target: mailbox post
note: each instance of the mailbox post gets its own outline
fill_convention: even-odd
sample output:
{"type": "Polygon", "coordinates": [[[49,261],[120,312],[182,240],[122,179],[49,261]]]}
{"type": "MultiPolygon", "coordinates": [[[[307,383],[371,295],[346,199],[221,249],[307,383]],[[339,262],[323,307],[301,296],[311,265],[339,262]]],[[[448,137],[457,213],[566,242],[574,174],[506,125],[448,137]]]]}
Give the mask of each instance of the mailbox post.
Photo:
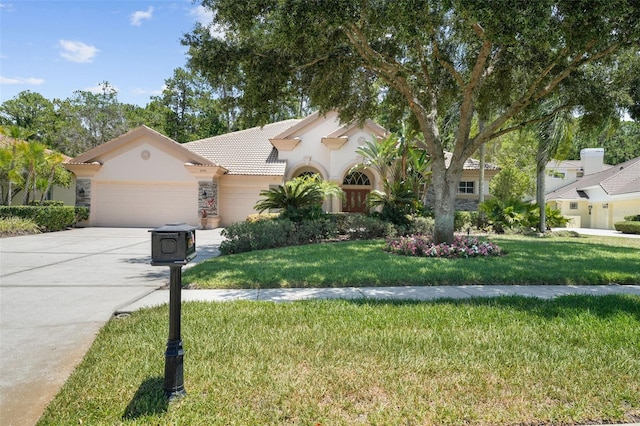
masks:
{"type": "Polygon", "coordinates": [[[170,400],[181,397],[186,394],[184,387],[183,361],[184,351],[181,336],[181,275],[182,267],[196,257],[195,234],[195,227],[184,224],[169,224],[150,231],[152,235],[152,257],[151,266],[170,266],[169,334],[165,356],[164,389],[165,397],[170,400]]]}

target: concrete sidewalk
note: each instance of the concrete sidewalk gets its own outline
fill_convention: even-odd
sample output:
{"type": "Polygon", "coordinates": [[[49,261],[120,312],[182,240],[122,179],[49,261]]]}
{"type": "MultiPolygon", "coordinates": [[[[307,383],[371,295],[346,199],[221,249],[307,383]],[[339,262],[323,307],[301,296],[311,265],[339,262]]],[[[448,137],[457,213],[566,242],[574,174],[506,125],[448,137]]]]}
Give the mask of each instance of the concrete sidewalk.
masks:
{"type": "MultiPolygon", "coordinates": [[[[223,302],[241,300],[246,300],[280,302],[288,302],[313,299],[349,299],[408,300],[425,301],[446,298],[456,299],[476,297],[521,296],[549,299],[565,295],[576,294],[591,295],[632,294],[640,296],[640,285],[578,286],[555,286],[541,285],[537,286],[487,285],[478,285],[474,286],[428,286],[340,288],[307,288],[273,289],[219,290],[182,290],[182,302],[196,301],[223,302]]],[[[169,302],[169,289],[159,289],[127,305],[120,307],[115,314],[130,313],[137,310],[162,305],[169,302]]]]}

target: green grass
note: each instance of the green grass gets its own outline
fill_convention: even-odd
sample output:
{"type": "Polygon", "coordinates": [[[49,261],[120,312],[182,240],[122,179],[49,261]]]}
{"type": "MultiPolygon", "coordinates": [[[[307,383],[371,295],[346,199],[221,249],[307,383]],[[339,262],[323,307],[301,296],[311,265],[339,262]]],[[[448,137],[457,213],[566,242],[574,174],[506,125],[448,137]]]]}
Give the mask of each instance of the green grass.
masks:
{"type": "Polygon", "coordinates": [[[640,284],[640,240],[616,237],[560,237],[494,236],[490,238],[506,252],[505,257],[449,259],[420,258],[395,255],[383,251],[384,242],[380,240],[318,244],[252,252],[215,258],[194,266],[183,273],[183,282],[194,288],[245,288],[382,286],[415,285],[421,286],[438,285],[502,284],[509,285],[565,285],[640,284]]]}
{"type": "Polygon", "coordinates": [[[294,425],[322,425],[571,424],[640,421],[640,296],[568,296],[550,300],[514,297],[426,302],[310,301],[281,304],[266,302],[184,303],[182,314],[182,334],[185,350],[185,398],[167,404],[162,393],[168,310],[167,306],[136,312],[127,318],[112,320],[102,329],[90,351],[42,416],[39,425],[294,425]]]}

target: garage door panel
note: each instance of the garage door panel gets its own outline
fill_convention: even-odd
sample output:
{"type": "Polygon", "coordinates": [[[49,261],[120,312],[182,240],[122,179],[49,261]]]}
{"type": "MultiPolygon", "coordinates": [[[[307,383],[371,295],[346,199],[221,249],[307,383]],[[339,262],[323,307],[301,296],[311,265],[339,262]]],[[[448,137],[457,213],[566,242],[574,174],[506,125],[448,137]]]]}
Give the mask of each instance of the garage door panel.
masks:
{"type": "Polygon", "coordinates": [[[196,225],[197,219],[197,185],[180,185],[170,184],[164,185],[150,184],[96,183],[92,205],[92,219],[95,226],[154,227],[170,223],[185,223],[196,225]]]}

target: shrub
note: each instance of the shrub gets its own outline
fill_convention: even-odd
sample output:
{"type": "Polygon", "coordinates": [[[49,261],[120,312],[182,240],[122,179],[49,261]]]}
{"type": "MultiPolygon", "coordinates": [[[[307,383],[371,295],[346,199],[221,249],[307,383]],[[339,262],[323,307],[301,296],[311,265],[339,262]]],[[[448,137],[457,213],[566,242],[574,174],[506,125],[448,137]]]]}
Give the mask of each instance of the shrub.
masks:
{"type": "Polygon", "coordinates": [[[427,217],[417,216],[412,218],[411,222],[406,234],[401,235],[417,234],[428,235],[433,235],[435,228],[435,219],[432,217],[427,217]]]}
{"type": "MultiPolygon", "coordinates": [[[[537,204],[526,203],[519,200],[508,200],[503,202],[495,198],[485,202],[480,205],[480,209],[486,216],[487,223],[491,226],[496,233],[504,233],[508,230],[514,230],[520,232],[528,232],[539,227],[540,220],[539,209],[537,204]]],[[[564,226],[569,220],[560,214],[560,210],[552,209],[548,204],[545,208],[546,223],[547,228],[564,226]]]]}
{"type": "Polygon", "coordinates": [[[286,220],[261,220],[254,222],[237,222],[224,229],[221,234],[228,239],[221,243],[220,250],[222,254],[230,254],[246,252],[256,250],[287,246],[289,240],[289,236],[294,226],[292,221],[286,220]]]}
{"type": "Polygon", "coordinates": [[[15,217],[9,217],[7,218],[0,218],[0,236],[14,236],[28,234],[33,234],[40,233],[40,230],[37,225],[34,221],[30,219],[26,219],[15,217]]]}
{"type": "Polygon", "coordinates": [[[638,222],[640,222],[640,214],[638,214],[636,215],[626,216],[624,217],[625,221],[638,222]]]}
{"type": "Polygon", "coordinates": [[[429,257],[457,258],[462,257],[481,257],[496,256],[501,254],[501,248],[493,243],[486,241],[481,242],[476,238],[470,238],[459,236],[455,236],[452,244],[443,243],[439,244],[434,244],[430,236],[420,235],[413,235],[406,237],[401,237],[397,239],[391,239],[386,242],[385,251],[396,254],[408,256],[429,257]]]}
{"type": "Polygon", "coordinates": [[[80,207],[76,206],[74,209],[75,217],[75,223],[85,221],[89,219],[89,209],[86,207],[80,207]]]}
{"type": "MultiPolygon", "coordinates": [[[[64,206],[64,202],[63,201],[49,200],[44,200],[42,206],[64,206]]],[[[34,206],[41,206],[40,202],[38,201],[31,201],[27,205],[34,206]]]]}
{"type": "Polygon", "coordinates": [[[458,232],[463,231],[474,226],[474,225],[478,223],[478,211],[456,211],[454,215],[454,231],[458,232]]]}
{"type": "Polygon", "coordinates": [[[640,221],[625,221],[623,222],[617,222],[613,225],[617,231],[627,234],[640,234],[640,221]]]}
{"type": "Polygon", "coordinates": [[[62,230],[72,226],[77,222],[77,217],[76,208],[71,206],[0,206],[0,217],[4,218],[15,217],[33,220],[42,231],[50,232],[62,230]]]}
{"type": "Polygon", "coordinates": [[[338,230],[341,235],[345,235],[349,240],[356,240],[382,238],[388,237],[396,234],[396,230],[393,224],[389,222],[386,222],[374,215],[369,216],[361,215],[347,215],[343,226],[345,227],[338,230]]]}

